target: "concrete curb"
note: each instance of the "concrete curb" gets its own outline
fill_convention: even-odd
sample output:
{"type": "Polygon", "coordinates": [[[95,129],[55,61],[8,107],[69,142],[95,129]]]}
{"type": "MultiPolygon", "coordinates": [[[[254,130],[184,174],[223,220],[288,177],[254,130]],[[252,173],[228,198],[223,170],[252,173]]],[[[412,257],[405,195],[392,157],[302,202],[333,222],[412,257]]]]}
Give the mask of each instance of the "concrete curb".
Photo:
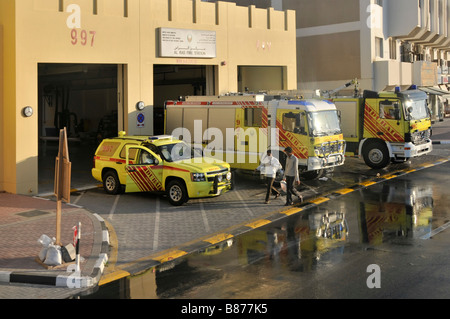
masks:
{"type": "Polygon", "coordinates": [[[92,249],[93,253],[89,258],[89,260],[94,259],[94,264],[91,272],[89,276],[82,276],[78,273],[75,272],[75,268],[70,265],[67,270],[72,270],[72,273],[64,276],[61,271],[56,271],[53,273],[50,271],[41,272],[37,271],[26,271],[22,270],[14,271],[0,271],[0,282],[13,283],[19,283],[43,285],[65,288],[89,288],[95,286],[99,281],[108,260],[109,243],[109,234],[105,222],[102,217],[95,213],[93,213],[93,223],[95,220],[99,222],[94,224],[94,228],[100,225],[101,231],[97,236],[92,249]]]}
{"type": "Polygon", "coordinates": [[[437,141],[432,141],[432,144],[450,144],[450,140],[439,140],[437,141]]]}

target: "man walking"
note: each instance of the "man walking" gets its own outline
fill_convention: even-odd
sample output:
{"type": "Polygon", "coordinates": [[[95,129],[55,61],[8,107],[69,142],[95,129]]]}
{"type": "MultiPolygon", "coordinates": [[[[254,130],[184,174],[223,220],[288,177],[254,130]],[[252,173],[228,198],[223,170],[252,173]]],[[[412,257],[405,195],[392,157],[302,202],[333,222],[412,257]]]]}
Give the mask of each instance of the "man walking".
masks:
{"type": "Polygon", "coordinates": [[[279,191],[273,186],[277,171],[282,168],[280,163],[277,158],[273,157],[271,150],[267,150],[267,156],[262,160],[260,166],[256,169],[261,172],[261,174],[265,175],[267,186],[267,190],[266,194],[265,203],[268,205],[271,191],[277,199],[280,195],[279,191]]]}
{"type": "Polygon", "coordinates": [[[297,195],[302,202],[302,197],[295,188],[294,183],[296,185],[300,185],[299,173],[298,168],[298,158],[292,154],[292,147],[285,147],[285,154],[287,155],[284,175],[284,179],[286,182],[286,202],[285,206],[289,206],[293,204],[292,198],[292,194],[297,195]]]}

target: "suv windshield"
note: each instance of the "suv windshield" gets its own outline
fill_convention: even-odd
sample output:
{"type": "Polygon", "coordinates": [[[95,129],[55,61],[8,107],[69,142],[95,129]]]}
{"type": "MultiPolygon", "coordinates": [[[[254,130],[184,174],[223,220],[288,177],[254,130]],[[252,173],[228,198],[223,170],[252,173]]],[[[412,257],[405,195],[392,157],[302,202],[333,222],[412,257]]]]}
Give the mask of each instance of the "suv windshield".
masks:
{"type": "Polygon", "coordinates": [[[340,121],[336,110],[330,110],[328,111],[324,111],[309,113],[308,114],[310,130],[310,134],[315,137],[332,135],[341,134],[340,121]]]}
{"type": "Polygon", "coordinates": [[[178,142],[180,143],[169,144],[158,146],[159,152],[164,158],[168,162],[174,162],[183,160],[187,160],[196,157],[202,157],[202,154],[187,144],[183,142],[178,142]]]}
{"type": "Polygon", "coordinates": [[[426,100],[410,100],[405,102],[406,110],[406,116],[407,120],[418,120],[423,119],[429,117],[428,110],[426,104],[426,100]]]}

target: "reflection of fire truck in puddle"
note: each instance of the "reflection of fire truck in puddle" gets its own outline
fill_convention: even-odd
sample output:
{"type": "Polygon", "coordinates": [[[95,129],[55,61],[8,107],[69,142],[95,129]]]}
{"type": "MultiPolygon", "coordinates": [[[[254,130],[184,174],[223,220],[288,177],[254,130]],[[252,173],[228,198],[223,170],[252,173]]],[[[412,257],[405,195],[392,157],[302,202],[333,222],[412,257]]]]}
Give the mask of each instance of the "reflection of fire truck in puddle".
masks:
{"type": "Polygon", "coordinates": [[[407,180],[400,180],[395,183],[389,184],[383,183],[375,185],[367,189],[364,193],[364,201],[360,202],[359,219],[361,238],[362,242],[374,245],[380,244],[390,239],[399,237],[406,238],[418,238],[423,237],[430,233],[431,229],[432,211],[433,205],[432,192],[432,188],[428,185],[407,180]]]}
{"type": "Polygon", "coordinates": [[[303,264],[303,269],[309,269],[314,261],[319,259],[324,254],[336,249],[343,248],[343,244],[346,240],[348,236],[348,227],[345,214],[338,212],[332,212],[319,207],[304,212],[297,217],[297,223],[287,222],[280,225],[272,227],[269,231],[258,230],[242,235],[237,238],[237,244],[239,251],[239,259],[241,264],[251,264],[263,259],[277,259],[281,261],[291,263],[291,266],[298,263],[303,264]]]}
{"type": "Polygon", "coordinates": [[[302,258],[313,260],[318,259],[325,253],[338,248],[343,248],[342,243],[347,240],[349,232],[345,213],[333,211],[331,212],[323,208],[318,207],[309,214],[301,215],[295,226],[295,232],[299,245],[299,252],[302,258]]]}

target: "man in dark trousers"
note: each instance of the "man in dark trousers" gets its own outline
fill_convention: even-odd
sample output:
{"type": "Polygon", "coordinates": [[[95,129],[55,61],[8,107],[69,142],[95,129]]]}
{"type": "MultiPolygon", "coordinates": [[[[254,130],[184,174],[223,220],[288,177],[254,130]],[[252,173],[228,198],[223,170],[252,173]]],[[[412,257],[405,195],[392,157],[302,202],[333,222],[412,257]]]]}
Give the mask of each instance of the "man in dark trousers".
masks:
{"type": "Polygon", "coordinates": [[[287,155],[284,175],[284,179],[286,182],[286,202],[285,206],[289,206],[293,204],[292,198],[292,194],[299,197],[299,200],[302,201],[302,197],[295,188],[296,185],[300,185],[299,173],[298,168],[298,158],[292,154],[292,147],[285,147],[285,154],[287,155]]]}
{"type": "Polygon", "coordinates": [[[280,192],[273,186],[277,171],[282,168],[280,163],[277,158],[273,157],[271,150],[268,150],[265,157],[261,161],[261,165],[257,168],[266,179],[267,187],[265,202],[267,205],[269,202],[269,197],[271,192],[277,199],[280,195],[280,192]]]}

